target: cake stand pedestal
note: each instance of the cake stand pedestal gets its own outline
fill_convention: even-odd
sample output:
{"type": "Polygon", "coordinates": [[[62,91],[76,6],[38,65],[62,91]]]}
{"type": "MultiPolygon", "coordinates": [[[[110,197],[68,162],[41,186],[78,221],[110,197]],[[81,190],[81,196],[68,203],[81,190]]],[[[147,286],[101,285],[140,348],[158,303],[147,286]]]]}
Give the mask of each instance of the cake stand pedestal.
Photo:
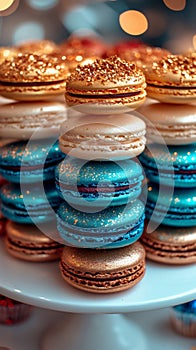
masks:
{"type": "Polygon", "coordinates": [[[2,242],[0,242],[0,254],[1,258],[0,275],[0,293],[6,295],[19,301],[47,309],[66,312],[60,323],[56,322],[43,336],[40,350],[53,350],[55,345],[58,350],[78,350],[82,348],[86,350],[106,350],[110,349],[117,350],[147,350],[145,337],[139,323],[135,323],[130,313],[158,309],[186,302],[196,298],[196,287],[195,283],[196,265],[176,267],[147,262],[146,273],[142,281],[132,288],[123,292],[105,295],[88,293],[80,291],[66,284],[60,274],[58,262],[40,263],[33,263],[21,261],[8,255],[2,242]]]}

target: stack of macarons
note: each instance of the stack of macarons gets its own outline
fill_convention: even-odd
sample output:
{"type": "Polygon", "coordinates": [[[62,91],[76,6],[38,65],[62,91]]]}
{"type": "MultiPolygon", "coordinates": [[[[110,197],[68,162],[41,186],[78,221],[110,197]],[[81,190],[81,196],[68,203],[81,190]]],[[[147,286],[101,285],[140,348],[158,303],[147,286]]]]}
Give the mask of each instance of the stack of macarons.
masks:
{"type": "Polygon", "coordinates": [[[60,151],[58,139],[61,123],[67,119],[67,109],[65,104],[56,98],[64,92],[67,75],[67,69],[63,62],[60,58],[38,51],[32,54],[32,48],[25,46],[24,51],[6,60],[1,64],[0,83],[0,95],[11,100],[1,104],[0,113],[1,122],[0,131],[0,137],[5,139],[9,138],[14,139],[0,148],[0,175],[8,182],[1,189],[1,209],[3,214],[9,221],[6,227],[5,245],[9,253],[24,260],[33,261],[53,260],[60,256],[62,249],[62,245],[54,241],[45,235],[48,227],[56,229],[56,216],[55,212],[59,204],[60,198],[56,189],[54,179],[55,166],[64,158],[64,154],[60,151]]]}
{"type": "Polygon", "coordinates": [[[148,141],[146,149],[140,157],[140,160],[144,168],[149,181],[148,186],[148,198],[146,208],[146,216],[149,221],[146,226],[145,232],[142,236],[142,241],[146,249],[146,253],[148,258],[159,262],[171,264],[187,264],[196,262],[196,148],[196,63],[193,57],[187,57],[179,55],[170,55],[159,62],[154,64],[147,74],[147,92],[149,97],[154,99],[140,108],[138,110],[146,122],[147,126],[147,137],[148,141]],[[149,225],[156,228],[150,233],[149,225]]]}
{"type": "Polygon", "coordinates": [[[145,271],[145,251],[139,240],[143,232],[144,224],[144,206],[139,198],[142,190],[143,172],[137,158],[143,151],[145,147],[145,123],[134,115],[134,113],[125,114],[143,103],[145,99],[145,78],[143,73],[134,65],[128,63],[115,56],[108,59],[98,59],[93,63],[83,66],[78,66],[67,80],[65,96],[67,104],[70,108],[68,119],[62,125],[59,140],[60,149],[66,155],[64,160],[57,166],[55,171],[56,187],[62,200],[57,212],[57,228],[65,245],[60,263],[60,271],[65,281],[75,287],[89,292],[106,293],[121,291],[132,287],[143,278],[145,271]]]}

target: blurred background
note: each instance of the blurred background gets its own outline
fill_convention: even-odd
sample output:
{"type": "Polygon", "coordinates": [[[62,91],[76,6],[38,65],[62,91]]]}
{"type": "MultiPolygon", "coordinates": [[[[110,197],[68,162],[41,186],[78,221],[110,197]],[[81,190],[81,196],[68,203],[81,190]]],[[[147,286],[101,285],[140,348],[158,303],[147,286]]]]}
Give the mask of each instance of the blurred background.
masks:
{"type": "Polygon", "coordinates": [[[24,42],[30,40],[49,39],[59,43],[68,38],[70,34],[77,33],[86,35],[95,34],[104,39],[107,43],[112,44],[123,39],[140,40],[151,45],[169,48],[173,53],[177,53],[191,49],[196,49],[196,0],[112,0],[108,1],[78,0],[0,0],[0,46],[8,46],[24,42]]]}

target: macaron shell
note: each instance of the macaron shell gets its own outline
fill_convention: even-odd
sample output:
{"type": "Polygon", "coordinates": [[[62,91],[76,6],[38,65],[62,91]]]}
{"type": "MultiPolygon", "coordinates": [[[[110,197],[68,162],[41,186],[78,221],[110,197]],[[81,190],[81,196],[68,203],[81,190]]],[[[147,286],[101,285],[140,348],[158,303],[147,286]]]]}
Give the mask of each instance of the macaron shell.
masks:
{"type": "Polygon", "coordinates": [[[60,258],[62,251],[63,246],[49,238],[43,233],[34,225],[26,225],[15,223],[9,220],[6,226],[7,232],[5,239],[5,245],[8,252],[13,256],[22,260],[38,262],[45,261],[51,261],[60,258]]]}
{"type": "Polygon", "coordinates": [[[164,193],[163,190],[160,196],[159,193],[158,187],[152,183],[148,183],[148,195],[146,207],[146,215],[149,220],[153,212],[153,219],[160,223],[160,212],[161,214],[165,213],[162,222],[162,224],[174,226],[186,227],[190,227],[196,225],[196,187],[183,189],[175,188],[172,196],[171,192],[171,188],[166,186],[164,188],[164,193]],[[156,204],[156,211],[154,209],[156,204]],[[169,202],[169,208],[167,207],[169,202]]]}
{"type": "Polygon", "coordinates": [[[21,192],[20,187],[16,185],[10,183],[5,185],[1,189],[2,212],[5,217],[15,222],[28,224],[37,223],[48,222],[54,220],[55,216],[53,210],[55,210],[59,204],[60,199],[56,190],[52,184],[48,184],[45,188],[45,194],[43,197],[43,188],[36,184],[29,185],[25,185],[25,191],[21,192]]]}
{"type": "Polygon", "coordinates": [[[56,101],[39,101],[29,102],[25,102],[5,103],[1,105],[0,112],[0,117],[1,121],[0,128],[0,136],[3,138],[13,138],[19,140],[28,140],[32,135],[34,139],[43,139],[52,137],[59,136],[61,124],[67,119],[67,108],[64,102],[56,101]]]}
{"type": "Polygon", "coordinates": [[[141,238],[141,241],[145,248],[146,252],[146,256],[151,260],[156,261],[161,263],[182,265],[180,264],[189,264],[196,263],[196,227],[184,228],[186,227],[178,228],[171,227],[169,226],[161,225],[153,232],[147,234],[145,230],[141,238]]]}
{"type": "Polygon", "coordinates": [[[94,248],[106,246],[108,244],[112,243],[122,237],[133,229],[133,237],[135,234],[134,229],[138,224],[144,213],[144,206],[140,200],[137,199],[133,202],[123,206],[107,207],[102,210],[93,212],[76,210],[70,206],[65,202],[62,202],[59,206],[57,213],[57,228],[65,244],[85,248],[94,248]]]}
{"type": "Polygon", "coordinates": [[[63,278],[70,284],[75,287],[88,292],[102,293],[117,292],[122,291],[134,286],[136,284],[143,278],[145,271],[145,252],[143,247],[138,241],[132,245],[116,250],[93,250],[79,249],[72,247],[65,247],[62,254],[60,265],[60,270],[63,278]]]}
{"type": "Polygon", "coordinates": [[[131,158],[135,157],[143,151],[145,146],[145,123],[140,119],[133,115],[123,114],[116,114],[107,116],[107,118],[101,115],[93,118],[93,115],[84,115],[75,115],[62,124],[59,142],[62,152],[78,158],[91,160],[95,159],[99,160],[110,159],[115,159],[117,160],[131,158]]]}
{"type": "Polygon", "coordinates": [[[173,184],[173,180],[175,183],[175,187],[196,187],[196,144],[190,144],[182,146],[168,146],[168,148],[162,146],[158,144],[152,144],[150,148],[146,148],[144,152],[139,156],[139,159],[144,168],[145,173],[147,178],[151,181],[156,183],[160,183],[164,184],[168,186],[173,184]]]}
{"type": "Polygon", "coordinates": [[[145,105],[138,108],[138,111],[145,122],[147,127],[147,139],[160,143],[164,142],[160,139],[160,135],[163,137],[167,145],[182,145],[196,142],[196,106],[187,104],[178,105],[172,104],[162,103],[153,101],[149,103],[145,103],[145,105]]]}
{"type": "Polygon", "coordinates": [[[141,186],[143,178],[142,169],[138,162],[129,159],[124,161],[114,162],[85,162],[79,159],[67,157],[56,167],[55,173],[56,185],[60,195],[69,203],[79,204],[78,200],[84,205],[103,206],[109,199],[113,205],[125,204],[130,200],[137,198],[141,192],[141,186]]]}
{"type": "Polygon", "coordinates": [[[0,172],[3,177],[9,181],[15,183],[25,183],[50,180],[54,179],[54,171],[57,164],[64,158],[64,154],[60,151],[59,147],[58,142],[54,142],[54,139],[43,139],[41,142],[36,140],[30,141],[29,143],[25,141],[20,141],[11,143],[0,148],[0,172]]]}

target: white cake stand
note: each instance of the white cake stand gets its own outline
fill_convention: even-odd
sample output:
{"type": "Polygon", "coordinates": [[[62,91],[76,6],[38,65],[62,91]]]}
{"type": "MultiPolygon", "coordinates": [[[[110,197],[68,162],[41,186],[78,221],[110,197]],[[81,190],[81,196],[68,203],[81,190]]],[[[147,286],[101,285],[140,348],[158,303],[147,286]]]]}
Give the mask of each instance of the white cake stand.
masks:
{"type": "Polygon", "coordinates": [[[167,307],[177,304],[186,302],[196,298],[196,286],[195,282],[196,270],[196,265],[185,266],[181,267],[165,266],[159,264],[147,262],[147,267],[145,276],[140,283],[128,291],[112,294],[104,295],[94,294],[83,292],[73,288],[65,283],[60,274],[58,266],[58,262],[42,263],[29,263],[10,257],[5,250],[2,242],[0,242],[0,254],[1,258],[0,273],[0,293],[17,300],[23,302],[47,309],[65,312],[65,317],[58,322],[44,335],[41,350],[53,350],[54,348],[60,350],[77,350],[81,349],[90,350],[147,350],[145,338],[139,324],[132,321],[130,313],[134,312],[145,311],[167,307]]]}

